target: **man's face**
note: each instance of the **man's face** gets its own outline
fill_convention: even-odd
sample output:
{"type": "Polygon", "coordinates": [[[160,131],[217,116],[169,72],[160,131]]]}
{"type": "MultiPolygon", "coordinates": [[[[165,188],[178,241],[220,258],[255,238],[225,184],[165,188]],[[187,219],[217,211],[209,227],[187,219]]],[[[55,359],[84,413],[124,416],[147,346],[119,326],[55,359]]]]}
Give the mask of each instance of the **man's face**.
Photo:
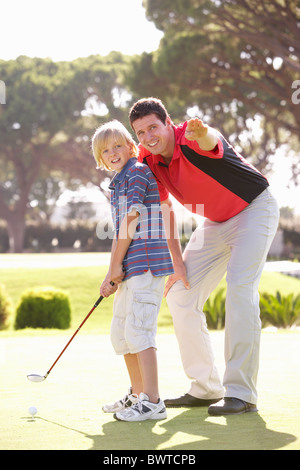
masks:
{"type": "Polygon", "coordinates": [[[135,120],[132,125],[134,130],[141,145],[154,155],[160,155],[167,158],[171,158],[173,154],[175,138],[174,137],[174,132],[170,118],[168,117],[165,124],[153,113],[142,118],[135,120]]]}

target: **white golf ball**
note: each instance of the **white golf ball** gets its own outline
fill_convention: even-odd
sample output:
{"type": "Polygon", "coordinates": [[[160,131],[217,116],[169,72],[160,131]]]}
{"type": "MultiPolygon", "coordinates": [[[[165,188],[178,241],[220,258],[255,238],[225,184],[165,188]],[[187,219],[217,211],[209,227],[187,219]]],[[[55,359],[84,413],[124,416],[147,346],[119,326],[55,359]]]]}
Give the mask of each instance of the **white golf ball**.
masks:
{"type": "Polygon", "coordinates": [[[34,406],[30,406],[28,410],[29,414],[32,415],[33,418],[37,413],[37,408],[34,406]]]}

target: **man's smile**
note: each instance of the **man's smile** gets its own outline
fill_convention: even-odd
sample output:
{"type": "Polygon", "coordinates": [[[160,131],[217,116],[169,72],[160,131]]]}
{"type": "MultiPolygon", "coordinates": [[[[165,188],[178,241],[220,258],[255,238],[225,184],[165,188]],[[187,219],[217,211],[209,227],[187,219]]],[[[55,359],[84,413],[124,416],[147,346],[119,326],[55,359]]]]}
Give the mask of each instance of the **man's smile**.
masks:
{"type": "Polygon", "coordinates": [[[156,141],[148,144],[149,147],[153,147],[157,145],[159,142],[159,140],[156,141]]]}

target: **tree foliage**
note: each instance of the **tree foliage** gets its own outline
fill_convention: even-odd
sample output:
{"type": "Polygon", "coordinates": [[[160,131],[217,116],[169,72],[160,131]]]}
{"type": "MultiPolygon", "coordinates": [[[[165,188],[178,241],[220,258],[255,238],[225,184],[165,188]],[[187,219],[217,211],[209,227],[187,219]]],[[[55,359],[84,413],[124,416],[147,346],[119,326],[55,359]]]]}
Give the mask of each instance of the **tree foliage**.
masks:
{"type": "Polygon", "coordinates": [[[69,62],[54,62],[49,59],[30,58],[23,56],[14,61],[0,61],[0,75],[6,86],[6,104],[0,108],[0,133],[1,137],[0,162],[1,185],[0,190],[0,218],[6,220],[9,234],[11,251],[21,251],[24,239],[26,214],[35,201],[46,212],[46,204],[42,202],[42,192],[56,197],[68,185],[92,182],[98,185],[105,174],[94,171],[90,142],[91,135],[97,126],[105,120],[116,118],[124,120],[125,114],[125,92],[121,85],[120,77],[122,68],[127,61],[120,53],[113,53],[106,57],[94,56],[69,62]]]}
{"type": "MultiPolygon", "coordinates": [[[[221,131],[248,158],[260,169],[268,168],[270,156],[280,146],[285,144],[287,154],[299,151],[300,105],[292,101],[293,84],[299,82],[300,30],[300,13],[298,0],[143,0],[147,18],[165,33],[157,51],[130,57],[114,52],[105,57],[92,56],[68,62],[54,62],[50,60],[22,56],[12,61],[0,61],[0,78],[6,87],[6,104],[0,104],[0,218],[7,222],[11,251],[22,251],[27,217],[48,219],[50,214],[49,200],[55,201],[66,187],[71,188],[88,182],[99,184],[107,175],[102,172],[96,172],[91,153],[90,139],[96,127],[103,122],[114,118],[120,120],[129,128],[128,110],[133,101],[141,97],[155,95],[164,101],[174,121],[181,121],[189,116],[197,115],[221,131]],[[253,122],[260,131],[254,135],[253,122]]],[[[297,156],[293,170],[296,178],[300,171],[297,156]]]]}
{"type": "MultiPolygon", "coordinates": [[[[140,59],[148,69],[142,73],[152,77],[152,87],[148,89],[148,93],[156,94],[156,77],[160,84],[164,84],[160,94],[165,100],[175,118],[182,118],[179,113],[180,105],[185,104],[185,108],[199,108],[198,114],[236,140],[240,136],[240,147],[250,156],[255,157],[255,163],[261,169],[267,165],[269,156],[280,145],[287,142],[294,150],[299,148],[300,106],[293,103],[292,98],[293,90],[292,85],[299,76],[300,36],[300,11],[298,2],[292,0],[177,0],[144,0],[147,16],[164,34],[158,51],[140,59]],[[261,124],[261,134],[258,139],[254,138],[252,132],[247,135],[246,130],[252,131],[250,123],[255,119],[261,124]]],[[[147,91],[139,75],[130,76],[132,88],[141,95],[145,95],[147,91]]]]}

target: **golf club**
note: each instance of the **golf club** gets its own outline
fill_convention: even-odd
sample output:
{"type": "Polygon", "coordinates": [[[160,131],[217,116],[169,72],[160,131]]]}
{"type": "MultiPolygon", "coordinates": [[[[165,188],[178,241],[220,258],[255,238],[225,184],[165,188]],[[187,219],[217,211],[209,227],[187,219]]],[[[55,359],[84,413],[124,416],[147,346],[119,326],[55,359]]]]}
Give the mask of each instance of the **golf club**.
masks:
{"type": "MultiPolygon", "coordinates": [[[[32,381],[33,382],[41,382],[45,380],[48,376],[51,371],[62,355],[69,345],[81,328],[86,321],[103,299],[105,297],[101,296],[100,296],[88,314],[77,329],[64,348],[50,368],[45,375],[41,375],[36,373],[32,373],[27,375],[28,380],[32,381]]],[[[110,285],[114,285],[113,281],[110,285]]]]}

